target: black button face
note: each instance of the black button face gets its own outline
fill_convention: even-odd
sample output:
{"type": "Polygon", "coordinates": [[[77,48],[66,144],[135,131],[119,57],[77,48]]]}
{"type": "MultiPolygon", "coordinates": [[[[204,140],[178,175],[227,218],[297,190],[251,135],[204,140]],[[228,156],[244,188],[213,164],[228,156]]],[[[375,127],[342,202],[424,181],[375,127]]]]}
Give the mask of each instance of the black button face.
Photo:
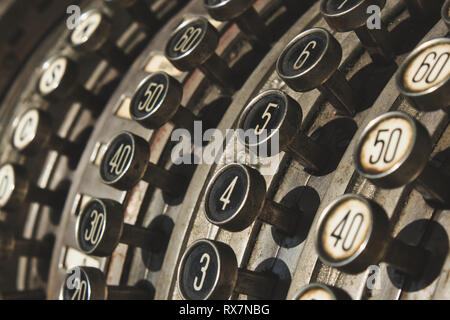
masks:
{"type": "Polygon", "coordinates": [[[229,219],[239,211],[242,204],[247,195],[249,181],[246,172],[239,166],[233,166],[222,172],[214,181],[214,183],[207,195],[206,203],[207,203],[206,209],[208,218],[215,222],[219,223],[229,219]]]}
{"type": "Polygon", "coordinates": [[[185,298],[191,300],[202,300],[207,298],[215,288],[219,271],[218,268],[218,258],[214,247],[207,242],[199,242],[198,244],[191,247],[183,262],[180,281],[180,289],[185,298]]]}
{"type": "Polygon", "coordinates": [[[150,77],[143,83],[135,94],[132,100],[131,99],[130,110],[131,116],[136,120],[142,120],[152,116],[161,106],[166,97],[168,89],[169,83],[167,76],[163,73],[156,73],[150,77]]]}
{"type": "Polygon", "coordinates": [[[326,12],[329,14],[338,14],[346,11],[355,7],[361,3],[365,1],[366,0],[323,0],[327,2],[326,3],[324,7],[326,12]]]}
{"type": "Polygon", "coordinates": [[[300,75],[301,74],[313,66],[317,61],[321,59],[327,45],[327,38],[325,32],[315,31],[300,38],[285,51],[280,58],[279,67],[278,71],[287,77],[300,75]]]}
{"type": "Polygon", "coordinates": [[[103,180],[108,183],[113,183],[121,179],[127,172],[134,156],[134,142],[131,135],[125,133],[119,135],[110,143],[106,152],[103,158],[100,168],[100,173],[103,180]]]}
{"type": "Polygon", "coordinates": [[[91,290],[88,277],[82,268],[74,268],[69,270],[67,275],[64,281],[62,293],[62,300],[90,300],[91,290]]]}
{"type": "Polygon", "coordinates": [[[274,93],[266,95],[260,97],[262,98],[255,102],[247,114],[243,122],[241,127],[245,132],[245,142],[247,146],[253,145],[257,142],[257,144],[262,144],[271,138],[279,128],[283,122],[286,114],[286,103],[282,96],[281,96],[274,93]],[[261,137],[267,137],[263,140],[259,141],[261,137]]]}
{"type": "Polygon", "coordinates": [[[83,251],[88,253],[93,252],[101,241],[105,230],[106,220],[105,209],[100,201],[90,201],[86,206],[81,214],[77,227],[77,237],[78,243],[80,247],[83,251]]]}
{"type": "Polygon", "coordinates": [[[169,58],[180,58],[188,54],[195,49],[200,42],[204,35],[206,30],[205,25],[201,20],[195,20],[191,23],[187,24],[182,28],[179,29],[171,38],[167,46],[166,53],[169,58]]]}

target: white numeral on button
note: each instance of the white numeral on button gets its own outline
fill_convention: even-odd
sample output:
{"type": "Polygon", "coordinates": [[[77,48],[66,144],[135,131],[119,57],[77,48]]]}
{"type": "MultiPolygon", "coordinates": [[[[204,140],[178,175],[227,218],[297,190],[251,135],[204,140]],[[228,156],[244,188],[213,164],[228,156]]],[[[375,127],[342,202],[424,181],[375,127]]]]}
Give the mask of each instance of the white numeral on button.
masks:
{"type": "Polygon", "coordinates": [[[221,202],[223,202],[222,210],[226,210],[226,208],[230,202],[230,199],[237,182],[239,177],[237,175],[230,184],[222,195],[220,199],[221,202]]]}
{"type": "Polygon", "coordinates": [[[413,136],[413,129],[408,121],[398,118],[391,118],[381,122],[368,134],[360,150],[360,162],[364,169],[370,172],[385,172],[394,166],[402,160],[411,148],[413,136]]]}
{"type": "Polygon", "coordinates": [[[260,135],[263,133],[271,119],[272,115],[269,111],[271,107],[272,108],[278,108],[278,105],[273,103],[269,103],[265,111],[262,116],[262,119],[266,119],[264,124],[260,129],[260,126],[258,125],[256,126],[254,131],[255,133],[255,135],[260,135]]]}
{"type": "Polygon", "coordinates": [[[308,59],[311,53],[310,49],[314,49],[316,47],[317,43],[316,41],[312,41],[308,43],[302,52],[299,56],[294,64],[293,68],[294,70],[298,70],[301,69],[308,59]]]}
{"type": "Polygon", "coordinates": [[[81,281],[79,280],[81,279],[76,278],[75,280],[74,278],[73,284],[75,291],[71,299],[74,300],[86,300],[87,287],[87,283],[85,280],[81,281]]]}
{"type": "Polygon", "coordinates": [[[356,199],[352,199],[341,203],[330,212],[326,221],[321,240],[328,256],[336,260],[343,260],[353,255],[361,247],[369,232],[371,223],[370,214],[370,209],[362,202],[356,199]]]}
{"type": "Polygon", "coordinates": [[[93,245],[97,244],[101,234],[104,222],[104,218],[105,218],[103,213],[99,213],[96,209],[91,212],[91,227],[90,231],[86,230],[85,235],[84,237],[86,241],[89,241],[93,245]]]}
{"type": "Polygon", "coordinates": [[[410,64],[404,75],[404,86],[410,90],[421,92],[441,83],[447,79],[450,74],[450,44],[440,44],[429,48],[420,53],[410,64]]]}
{"type": "Polygon", "coordinates": [[[126,165],[127,165],[131,152],[131,146],[129,145],[122,144],[116,152],[114,156],[109,163],[110,167],[110,173],[114,174],[119,175],[124,171],[126,165]]]}
{"type": "Polygon", "coordinates": [[[197,276],[194,279],[194,288],[196,291],[200,291],[203,287],[206,275],[206,272],[208,269],[210,261],[210,257],[209,254],[205,253],[204,253],[201,258],[200,261],[201,264],[205,262],[203,261],[206,261],[204,266],[201,268],[200,272],[202,273],[200,281],[200,283],[198,283],[199,280],[197,276]]]}
{"type": "Polygon", "coordinates": [[[176,44],[173,49],[175,52],[179,52],[184,53],[188,51],[195,45],[197,40],[201,34],[203,29],[199,28],[189,27],[184,33],[182,37],[180,38],[176,44]]]}
{"type": "Polygon", "coordinates": [[[156,104],[158,101],[165,88],[163,84],[158,84],[153,82],[149,84],[145,93],[146,99],[144,103],[141,101],[138,106],[138,110],[141,111],[145,109],[145,112],[150,112],[155,108],[156,104]]]}

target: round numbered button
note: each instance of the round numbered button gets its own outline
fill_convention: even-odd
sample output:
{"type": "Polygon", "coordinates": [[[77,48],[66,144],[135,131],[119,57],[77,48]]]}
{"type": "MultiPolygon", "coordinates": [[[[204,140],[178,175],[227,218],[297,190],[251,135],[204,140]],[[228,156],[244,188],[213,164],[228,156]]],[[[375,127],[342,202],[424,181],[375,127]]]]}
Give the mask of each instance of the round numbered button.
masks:
{"type": "Polygon", "coordinates": [[[266,184],[262,175],[256,170],[247,166],[239,164],[230,164],[221,169],[213,178],[206,191],[205,208],[207,219],[212,223],[232,232],[241,231],[249,227],[257,218],[263,221],[273,225],[278,229],[289,234],[293,234],[297,228],[297,222],[295,212],[290,212],[289,209],[266,198],[266,184]]]}
{"type": "Polygon", "coordinates": [[[419,191],[425,191],[424,196],[445,203],[450,203],[450,193],[447,187],[448,177],[440,173],[428,163],[432,148],[431,138],[427,130],[422,124],[405,113],[399,112],[388,112],[371,121],[361,135],[355,150],[354,159],[358,172],[378,186],[385,188],[397,188],[415,181],[419,191]]]}
{"type": "Polygon", "coordinates": [[[112,139],[108,145],[100,166],[100,175],[104,183],[112,186],[120,190],[126,191],[134,187],[139,181],[143,180],[155,187],[174,195],[180,195],[184,192],[187,183],[184,177],[171,173],[149,162],[150,156],[150,147],[148,142],[142,138],[129,132],[122,132],[112,139]]]}
{"type": "Polygon", "coordinates": [[[64,56],[56,56],[43,63],[42,72],[37,85],[37,91],[43,98],[51,101],[56,100],[63,100],[68,99],[72,101],[79,102],[85,107],[90,109],[95,110],[101,107],[103,103],[99,99],[99,98],[78,83],[78,77],[79,69],[75,62],[64,56]]]}
{"type": "Polygon", "coordinates": [[[392,238],[390,234],[389,220],[383,209],[376,204],[358,195],[348,194],[338,198],[325,208],[318,221],[315,237],[316,250],[323,263],[336,268],[346,273],[355,274],[362,272],[370,266],[377,264],[383,261],[403,272],[415,277],[419,276],[423,268],[426,257],[425,251],[418,247],[413,247],[392,238]]]}
{"type": "Polygon", "coordinates": [[[139,85],[131,101],[130,108],[131,117],[145,127],[151,129],[155,129],[160,127],[171,120],[177,127],[193,130],[194,126],[194,122],[199,119],[194,114],[182,106],[181,102],[183,94],[183,89],[181,84],[175,79],[164,72],[158,72],[150,75],[143,80],[139,85]]]}
{"type": "Polygon", "coordinates": [[[52,124],[51,117],[45,112],[36,108],[31,108],[23,113],[19,118],[18,123],[14,131],[12,139],[12,144],[15,149],[27,155],[34,155],[43,150],[55,150],[61,154],[71,157],[77,157],[81,152],[81,146],[55,135],[52,131],[52,124]]]}
{"type": "Polygon", "coordinates": [[[90,52],[94,52],[109,62],[116,69],[121,72],[127,71],[131,62],[128,58],[111,40],[111,23],[107,17],[99,10],[91,10],[82,14],[76,27],[70,35],[70,42],[73,48],[83,51],[90,52]]]}
{"type": "Polygon", "coordinates": [[[273,156],[278,151],[284,151],[292,154],[304,167],[318,171],[323,170],[327,163],[327,153],[325,149],[310,138],[300,130],[302,121],[302,111],[300,105],[283,91],[277,90],[268,90],[261,93],[250,102],[244,110],[239,118],[238,127],[244,131],[238,136],[240,140],[251,152],[261,157],[273,156]]]}
{"type": "Polygon", "coordinates": [[[162,247],[162,235],[156,231],[151,231],[144,228],[127,224],[124,223],[124,211],[122,205],[112,200],[98,199],[94,199],[89,202],[78,217],[76,227],[76,237],[79,248],[86,253],[96,256],[105,257],[111,255],[119,243],[124,243],[129,245],[136,246],[151,251],[159,251],[162,247]]]}
{"type": "Polygon", "coordinates": [[[12,210],[16,209],[25,203],[34,202],[50,206],[56,208],[61,208],[63,200],[58,192],[45,189],[32,185],[27,176],[27,173],[25,168],[21,166],[8,163],[0,166],[0,209],[8,210],[12,210]]]}
{"type": "Polygon", "coordinates": [[[232,72],[224,60],[217,56],[215,51],[219,41],[218,31],[209,22],[205,17],[196,17],[185,21],[179,25],[169,38],[165,51],[166,56],[173,65],[180,70],[185,71],[189,71],[198,68],[212,81],[219,85],[226,93],[233,93],[235,86],[235,82],[233,78],[232,72]]]}
{"type": "Polygon", "coordinates": [[[213,19],[220,21],[235,21],[243,33],[253,42],[258,42],[264,46],[268,47],[271,41],[270,34],[266,27],[264,20],[259,15],[253,7],[254,0],[252,1],[230,0],[204,0],[204,5],[213,19]]]}
{"type": "Polygon", "coordinates": [[[400,93],[412,101],[415,108],[424,111],[432,111],[450,106],[450,38],[439,38],[427,42],[421,45],[410,54],[400,67],[397,73],[396,79],[397,87],[400,93]]]}
{"type": "Polygon", "coordinates": [[[149,299],[149,293],[136,287],[112,286],[108,286],[106,283],[106,278],[102,271],[96,268],[79,266],[68,270],[67,274],[61,287],[60,298],[62,300],[135,300],[133,299],[142,300],[149,299]]]}
{"type": "Polygon", "coordinates": [[[347,293],[342,290],[341,289],[329,286],[319,283],[312,283],[305,286],[298,291],[293,300],[346,300],[350,299],[347,293]]]}
{"type": "Polygon", "coordinates": [[[383,62],[392,61],[393,53],[390,42],[390,38],[388,33],[383,25],[377,26],[370,28],[367,26],[370,16],[368,12],[372,12],[371,8],[375,6],[380,9],[384,8],[386,0],[322,0],[320,9],[322,15],[331,28],[339,32],[345,32],[354,31],[375,62],[383,62]]]}
{"type": "Polygon", "coordinates": [[[356,111],[356,101],[354,92],[344,75],[338,69],[342,56],[342,48],[338,42],[327,30],[320,28],[313,28],[302,33],[295,38],[289,43],[280,56],[277,62],[277,71],[279,76],[294,90],[300,92],[309,91],[316,88],[320,90],[322,93],[339,112],[348,115],[354,115],[356,111]]]}
{"type": "Polygon", "coordinates": [[[179,291],[184,300],[223,300],[227,299],[235,292],[261,298],[269,298],[276,283],[276,278],[271,275],[264,274],[246,270],[238,269],[236,257],[231,247],[224,243],[211,240],[202,239],[195,242],[188,248],[182,257],[178,273],[178,281],[179,291]]]}

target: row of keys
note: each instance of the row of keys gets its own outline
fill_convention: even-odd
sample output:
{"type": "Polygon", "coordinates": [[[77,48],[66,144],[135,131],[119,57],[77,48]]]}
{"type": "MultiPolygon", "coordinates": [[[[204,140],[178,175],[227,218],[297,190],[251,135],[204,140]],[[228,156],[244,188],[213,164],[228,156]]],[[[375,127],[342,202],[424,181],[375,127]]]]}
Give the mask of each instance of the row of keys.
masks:
{"type": "MultiPolygon", "coordinates": [[[[151,298],[148,291],[137,287],[115,286],[107,286],[104,274],[98,269],[91,267],[75,267],[68,271],[60,292],[60,298],[63,300],[84,300],[147,299],[151,298]]],[[[293,300],[350,300],[349,295],[341,289],[317,283],[314,283],[301,288],[295,296],[293,300]]],[[[264,277],[264,275],[250,272],[246,270],[238,270],[238,276],[240,276],[238,283],[233,286],[233,282],[229,284],[235,290],[239,283],[249,279],[251,276],[251,285],[246,284],[246,289],[242,288],[237,290],[247,292],[251,290],[256,292],[256,289],[262,289],[262,284],[271,287],[273,284],[273,279],[264,277]]],[[[5,297],[18,297],[22,299],[43,299],[45,295],[42,291],[29,291],[18,293],[7,293],[2,295],[5,297]]],[[[215,298],[224,299],[225,295],[215,293],[223,287],[224,280],[220,280],[220,283],[216,284],[216,288],[209,289],[211,293],[209,298],[215,298]]],[[[213,243],[217,247],[222,247],[223,243],[213,243]]],[[[207,283],[203,283],[201,287],[212,286],[207,283]]],[[[191,249],[199,251],[198,246],[191,249]]],[[[219,252],[223,255],[222,259],[226,257],[223,252],[219,252]]],[[[196,288],[200,286],[199,282],[196,286],[196,288]]],[[[228,292],[232,289],[227,288],[228,292]]]]}
{"type": "MultiPolygon", "coordinates": [[[[347,194],[334,201],[323,212],[318,222],[315,241],[318,254],[323,262],[348,273],[360,273],[369,266],[384,261],[401,271],[415,277],[419,277],[426,262],[427,253],[422,249],[413,247],[392,238],[389,233],[389,219],[383,209],[377,204],[358,195],[347,194]]],[[[355,155],[355,159],[358,172],[376,184],[384,187],[393,188],[405,185],[415,180],[420,183],[419,191],[424,190],[436,200],[450,204],[450,194],[447,187],[449,178],[427,164],[432,145],[430,137],[424,126],[407,114],[400,112],[390,112],[373,120],[359,138],[355,155]]],[[[264,178],[255,169],[239,164],[229,164],[217,172],[207,187],[205,202],[205,211],[207,219],[212,223],[229,231],[237,232],[249,227],[257,218],[272,225],[288,234],[294,231],[299,221],[294,212],[265,198],[266,186],[264,178]]],[[[227,299],[234,291],[251,295],[263,292],[260,286],[267,286],[268,280],[260,275],[256,276],[250,273],[255,282],[251,287],[239,287],[239,280],[247,275],[248,271],[238,270],[230,248],[224,244],[209,240],[199,240],[186,250],[179,267],[178,282],[181,295],[187,299],[227,299]]]]}
{"type": "MultiPolygon", "coordinates": [[[[207,218],[212,223],[234,232],[243,230],[259,219],[288,234],[293,234],[298,222],[295,213],[289,209],[266,198],[266,184],[259,172],[245,165],[231,164],[221,169],[213,178],[207,188],[205,206],[207,218]]],[[[210,240],[199,240],[186,250],[180,263],[178,283],[181,295],[187,299],[226,299],[236,292],[263,298],[269,297],[277,279],[272,276],[238,268],[235,254],[227,244],[210,240]]],[[[338,42],[325,29],[310,29],[292,41],[281,55],[276,68],[283,79],[298,92],[319,88],[339,110],[352,116],[355,112],[354,94],[344,76],[337,70],[343,54],[338,42]]],[[[276,129],[280,132],[282,149],[293,151],[308,168],[319,169],[324,167],[325,150],[300,132],[302,113],[298,103],[281,91],[269,90],[256,97],[245,109],[240,118],[239,127],[243,129],[254,129],[255,135],[263,129],[276,129]],[[263,124],[259,123],[261,118],[268,120],[263,124]]],[[[123,223],[123,210],[120,204],[110,200],[95,199],[86,205],[77,222],[76,232],[78,245],[84,252],[99,256],[109,256],[120,242],[157,252],[161,245],[161,235],[156,232],[123,223]]],[[[166,55],[177,68],[188,71],[197,68],[208,74],[224,89],[232,88],[226,80],[231,79],[228,67],[214,53],[218,41],[217,33],[205,18],[193,18],[182,23],[173,33],[166,48],[166,55]],[[211,60],[217,62],[219,73],[211,73],[211,60]]],[[[141,82],[132,100],[130,109],[132,117],[147,128],[154,129],[169,121],[180,127],[189,128],[196,117],[188,112],[188,117],[180,117],[182,90],[181,84],[166,74],[161,72],[149,76],[141,82]],[[181,118],[187,118],[186,123],[177,122],[181,118]]],[[[148,165],[149,147],[145,140],[131,133],[121,133],[109,143],[100,170],[103,182],[126,191],[142,179],[152,183],[163,180],[151,176],[148,165]]],[[[399,268],[414,275],[420,274],[420,268],[413,270],[391,257],[397,250],[406,249],[417,252],[407,246],[389,238],[386,232],[388,220],[383,218],[383,211],[359,199],[349,203],[366,204],[365,211],[358,207],[362,217],[338,216],[333,222],[338,221],[333,236],[342,240],[343,252],[351,245],[358,245],[355,239],[365,242],[356,236],[349,240],[350,236],[341,233],[362,229],[362,223],[373,223],[380,236],[370,247],[370,254],[363,255],[363,259],[350,259],[352,264],[343,269],[358,272],[369,264],[377,263],[383,258],[399,268]],[[389,254],[383,251],[382,243],[389,242],[389,254]],[[346,223],[354,218],[348,230],[346,223]],[[361,227],[352,228],[359,222],[361,227]],[[369,215],[377,216],[371,219],[369,215]]],[[[150,168],[163,175],[168,173],[151,165],[150,168]]],[[[381,150],[390,155],[391,144],[387,143],[387,151],[381,150]]],[[[331,294],[332,290],[323,290],[331,297],[338,297],[331,294]]],[[[429,140],[424,139],[421,143],[432,145],[429,140]]],[[[387,58],[387,51],[382,48],[381,53],[387,58]]],[[[75,296],[73,291],[66,296],[75,296]]],[[[347,195],[348,199],[358,196],[347,195]]],[[[421,135],[427,131],[419,130],[421,135]]],[[[249,147],[248,141],[242,140],[249,147]]]]}
{"type": "MultiPolygon", "coordinates": [[[[397,112],[390,112],[375,119],[369,124],[360,137],[355,152],[355,164],[359,173],[377,185],[386,188],[397,188],[413,182],[426,198],[445,204],[450,204],[450,193],[447,187],[448,178],[428,163],[432,148],[432,143],[429,133],[422,124],[405,113],[397,112]]],[[[229,164],[217,172],[206,189],[205,208],[207,219],[212,223],[234,232],[246,229],[258,218],[289,234],[296,230],[295,214],[282,206],[265,199],[266,187],[265,181],[261,174],[256,170],[241,164],[229,164]]],[[[271,115],[275,118],[280,118],[275,114],[271,115]]],[[[267,102],[260,104],[265,107],[267,102]]]]}
{"type": "MultiPolygon", "coordinates": [[[[78,245],[84,252],[98,256],[110,256],[117,244],[121,242],[155,251],[161,250],[161,238],[158,232],[150,231],[123,223],[123,210],[118,202],[97,199],[90,202],[79,217],[76,228],[78,245]]],[[[185,188],[184,178],[176,176],[149,163],[150,152],[148,143],[143,139],[130,133],[123,133],[111,140],[103,160],[100,172],[104,182],[117,188],[126,190],[133,187],[141,179],[147,181],[169,193],[179,195],[185,188]]],[[[131,117],[147,128],[154,129],[169,121],[178,126],[191,129],[196,117],[181,106],[182,86],[177,80],[162,72],[153,74],[143,80],[137,89],[131,104],[131,117]]],[[[166,50],[171,61],[182,70],[189,70],[199,67],[207,73],[213,73],[221,66],[218,81],[224,88],[234,86],[231,75],[223,82],[222,74],[232,75],[226,64],[213,53],[218,43],[218,31],[204,18],[197,18],[175,29],[172,37],[175,42],[171,48],[171,39],[166,50]],[[208,57],[201,61],[197,61],[195,50],[208,57]],[[208,65],[214,67],[207,71],[208,65]]],[[[79,103],[93,111],[98,111],[103,104],[101,100],[78,82],[78,65],[66,56],[58,55],[44,62],[36,90],[41,97],[51,102],[67,99],[79,103]]],[[[131,61],[111,40],[111,20],[99,10],[90,10],[81,15],[80,22],[70,35],[68,41],[73,49],[96,54],[121,73],[127,71],[131,61]]],[[[30,108],[20,115],[12,139],[13,146],[24,154],[33,155],[42,150],[53,150],[72,157],[78,157],[83,148],[52,133],[51,126],[51,117],[45,112],[36,108],[30,108]]],[[[9,208],[23,202],[33,202],[60,207],[61,203],[53,203],[60,198],[54,192],[30,185],[23,168],[17,165],[7,164],[1,168],[1,193],[2,207],[9,208]]],[[[150,22],[149,10],[144,11],[142,1],[106,1],[113,2],[137,15],[138,20],[150,22]]],[[[242,19],[249,17],[259,18],[250,4],[242,14],[242,19]]],[[[221,16],[220,7],[211,5],[209,8],[221,16]]],[[[36,253],[16,251],[18,255],[27,255],[32,256],[36,253]]],[[[32,242],[35,247],[40,242],[32,242]]]]}
{"type": "MultiPolygon", "coordinates": [[[[304,92],[318,87],[338,110],[351,115],[355,113],[355,100],[353,91],[343,75],[337,70],[342,56],[342,50],[338,42],[326,30],[317,28],[306,31],[294,39],[285,49],[277,63],[278,73],[294,90],[304,92]]],[[[428,43],[416,49],[402,67],[398,75],[398,87],[405,96],[411,97],[419,108],[442,108],[447,106],[448,78],[448,39],[439,39],[432,43],[428,43]],[[434,57],[429,54],[435,55],[432,66],[426,60],[434,57]]],[[[171,120],[178,126],[192,128],[192,123],[197,118],[184,108],[180,108],[182,93],[181,85],[174,79],[163,73],[157,73],[150,76],[141,83],[132,101],[131,113],[132,117],[148,128],[156,128],[171,120]]],[[[102,102],[75,81],[77,72],[75,63],[66,57],[56,57],[44,63],[44,71],[39,82],[38,90],[43,97],[54,98],[70,98],[81,101],[84,105],[96,108],[102,102]]],[[[20,150],[33,149],[34,141],[39,141],[41,130],[51,147],[64,154],[78,148],[67,148],[68,144],[50,134],[46,119],[42,113],[40,117],[32,116],[33,111],[21,117],[21,126],[14,138],[14,144],[20,150]],[[32,119],[43,126],[30,126],[32,119]],[[24,139],[23,133],[28,133],[24,139]]],[[[196,46],[196,39],[187,40],[192,34],[186,30],[192,28],[190,22],[183,32],[173,32],[190,46],[196,46]]],[[[83,21],[97,20],[102,21],[100,12],[86,12],[83,21]]],[[[96,28],[86,26],[87,37],[95,35],[96,28]]],[[[84,38],[74,30],[71,38],[84,38]]],[[[197,18],[203,21],[203,26],[210,23],[201,18],[197,18]]],[[[180,47],[181,43],[177,42],[174,47],[180,47]]],[[[203,38],[200,33],[198,39],[203,38]]]]}
{"type": "MultiPolygon", "coordinates": [[[[356,112],[356,101],[354,93],[344,76],[338,69],[342,54],[342,49],[334,37],[327,30],[316,28],[304,32],[298,36],[288,45],[279,58],[277,65],[277,70],[281,78],[294,90],[302,92],[318,88],[340,112],[351,115],[356,112]]],[[[178,127],[192,128],[192,124],[196,117],[180,106],[182,94],[181,85],[174,79],[163,73],[156,73],[143,80],[133,98],[130,110],[132,118],[138,121],[147,128],[156,128],[169,121],[173,121],[178,127]]],[[[212,37],[207,34],[214,33],[212,25],[204,18],[195,18],[185,22],[177,28],[167,46],[166,53],[170,60],[171,53],[179,51],[183,56],[172,55],[174,65],[183,70],[189,70],[199,66],[199,62],[183,66],[179,65],[187,61],[187,55],[197,58],[201,55],[191,51],[197,48],[203,48],[201,41],[211,42],[203,39],[212,37]]],[[[58,96],[57,91],[67,93],[68,87],[73,89],[68,92],[75,92],[78,100],[82,100],[85,105],[99,105],[94,97],[74,81],[74,63],[67,58],[61,57],[49,61],[40,82],[41,93],[50,96],[58,96]]],[[[440,89],[424,94],[428,103],[418,103],[419,106],[428,105],[431,98],[439,101],[433,104],[439,107],[445,100],[446,86],[439,86],[445,77],[445,72],[441,72],[441,77],[435,80],[440,89]]],[[[99,12],[86,12],[86,20],[89,16],[98,17],[99,12]]],[[[446,56],[442,55],[435,61],[442,64],[446,56]]],[[[209,49],[207,57],[215,51],[214,46],[209,49]]],[[[218,65],[224,65],[224,63],[214,63],[216,71],[218,65]]],[[[424,52],[423,48],[418,48],[417,51],[424,52]]],[[[414,94],[422,96],[415,90],[414,94]]],[[[420,91],[427,91],[428,87],[420,91]]]]}
{"type": "MultiPolygon", "coordinates": [[[[102,108],[104,101],[95,94],[86,89],[79,81],[79,68],[76,62],[63,55],[56,55],[43,63],[36,86],[36,92],[44,99],[50,102],[66,101],[70,103],[77,102],[96,113],[102,108]]],[[[73,159],[79,158],[84,147],[81,143],[72,142],[53,133],[52,119],[49,113],[33,106],[18,116],[11,139],[11,143],[14,148],[25,155],[33,156],[43,151],[54,150],[73,159]]],[[[105,60],[120,73],[127,71],[132,61],[123,51],[116,46],[112,38],[112,24],[110,19],[99,10],[91,10],[82,14],[77,25],[67,38],[67,42],[73,49],[82,53],[93,53],[105,60]]],[[[44,189],[32,184],[25,168],[19,164],[5,163],[0,168],[0,208],[8,212],[16,210],[26,203],[37,203],[55,208],[55,214],[61,210],[65,196],[61,192],[44,189]]],[[[8,231],[0,230],[0,260],[4,261],[22,257],[36,258],[46,260],[50,259],[52,251],[52,244],[45,240],[32,240],[16,237],[8,231]]],[[[119,3],[142,17],[141,21],[154,29],[157,21],[148,20],[151,11],[143,1],[122,1],[104,1],[110,3],[119,3]],[[146,8],[148,15],[144,14],[146,8]]],[[[45,299],[45,293],[42,289],[19,292],[1,292],[1,299],[45,299]]]]}
{"type": "MultiPolygon", "coordinates": [[[[93,199],[84,208],[77,219],[76,230],[76,237],[79,248],[86,253],[97,256],[110,256],[119,242],[153,251],[161,250],[162,235],[157,232],[123,223],[124,214],[122,206],[115,201],[103,199],[93,199]]],[[[148,141],[127,131],[119,134],[109,142],[100,167],[100,176],[105,183],[121,190],[128,190],[142,180],[173,194],[179,194],[185,187],[184,179],[157,167],[149,162],[150,150],[148,141]]],[[[185,21],[174,31],[167,44],[166,55],[177,68],[184,71],[200,68],[205,74],[211,75],[215,82],[225,90],[233,89],[234,84],[230,69],[214,52],[218,43],[218,32],[204,17],[198,17],[185,21]]],[[[150,75],[141,81],[130,103],[130,114],[133,120],[150,129],[155,129],[170,121],[178,127],[193,129],[193,123],[198,118],[181,105],[183,91],[182,84],[162,71],[150,75]]],[[[68,289],[69,277],[74,270],[69,271],[68,277],[63,285],[62,294],[64,299],[103,299],[112,298],[110,293],[118,291],[118,288],[106,287],[103,275],[99,270],[80,266],[77,270],[81,275],[78,285],[75,289],[68,289]],[[98,290],[102,295],[95,294],[98,290]]],[[[258,41],[264,39],[268,33],[246,27],[245,18],[252,18],[260,22],[259,30],[264,31],[264,23],[255,12],[250,1],[243,6],[243,2],[229,1],[205,4],[217,20],[235,19],[246,35],[252,40],[258,41]]]]}
{"type": "MultiPolygon", "coordinates": [[[[357,102],[355,93],[344,76],[338,69],[342,56],[342,50],[336,39],[326,30],[319,28],[314,28],[301,33],[289,43],[280,56],[277,63],[277,73],[289,87],[298,92],[304,92],[317,88],[340,113],[354,115],[357,110],[356,106],[357,102]]],[[[414,50],[403,63],[397,73],[397,86],[400,92],[411,100],[417,110],[431,111],[448,107],[450,99],[449,92],[450,80],[450,38],[438,38],[425,43],[414,50]]]]}

